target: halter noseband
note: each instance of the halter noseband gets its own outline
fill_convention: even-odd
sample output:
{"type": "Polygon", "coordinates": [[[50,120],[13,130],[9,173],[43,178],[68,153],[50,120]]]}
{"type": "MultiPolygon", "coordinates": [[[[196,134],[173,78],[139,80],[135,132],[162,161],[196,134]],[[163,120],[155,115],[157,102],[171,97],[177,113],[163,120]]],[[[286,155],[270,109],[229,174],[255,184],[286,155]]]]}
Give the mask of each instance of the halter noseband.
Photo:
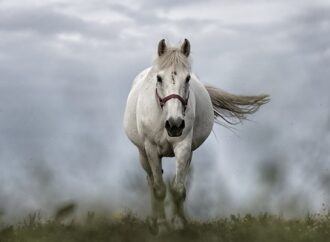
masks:
{"type": "Polygon", "coordinates": [[[159,101],[160,106],[163,110],[163,107],[166,103],[168,101],[175,98],[179,100],[182,104],[184,108],[184,112],[185,111],[188,103],[189,95],[189,91],[188,93],[188,97],[185,99],[179,95],[175,94],[172,94],[167,96],[163,98],[162,98],[159,96],[157,88],[156,89],[156,95],[159,101]]]}

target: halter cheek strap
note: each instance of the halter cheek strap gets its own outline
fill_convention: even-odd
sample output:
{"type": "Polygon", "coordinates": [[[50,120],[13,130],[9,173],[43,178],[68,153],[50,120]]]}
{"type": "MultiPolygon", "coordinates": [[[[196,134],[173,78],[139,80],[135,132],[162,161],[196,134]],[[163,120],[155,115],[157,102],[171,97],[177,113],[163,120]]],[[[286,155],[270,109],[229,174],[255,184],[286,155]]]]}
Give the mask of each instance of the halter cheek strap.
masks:
{"type": "Polygon", "coordinates": [[[162,98],[159,96],[157,88],[156,89],[156,94],[157,98],[159,101],[160,106],[163,110],[163,107],[166,103],[168,101],[175,98],[179,100],[182,104],[184,108],[185,111],[188,103],[189,96],[189,92],[188,91],[188,95],[187,99],[185,99],[179,95],[175,94],[172,94],[167,96],[163,98],[162,98]]]}

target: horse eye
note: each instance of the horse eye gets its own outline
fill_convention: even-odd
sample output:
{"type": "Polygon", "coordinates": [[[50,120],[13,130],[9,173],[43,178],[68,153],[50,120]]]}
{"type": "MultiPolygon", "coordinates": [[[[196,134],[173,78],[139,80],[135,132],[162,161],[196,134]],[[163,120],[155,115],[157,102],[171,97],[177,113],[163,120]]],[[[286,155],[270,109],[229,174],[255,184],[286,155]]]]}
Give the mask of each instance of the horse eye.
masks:
{"type": "Polygon", "coordinates": [[[157,82],[161,83],[162,82],[162,78],[158,75],[157,76],[157,82]]]}
{"type": "Polygon", "coordinates": [[[191,76],[189,74],[186,78],[186,82],[187,84],[190,80],[191,76]]]}

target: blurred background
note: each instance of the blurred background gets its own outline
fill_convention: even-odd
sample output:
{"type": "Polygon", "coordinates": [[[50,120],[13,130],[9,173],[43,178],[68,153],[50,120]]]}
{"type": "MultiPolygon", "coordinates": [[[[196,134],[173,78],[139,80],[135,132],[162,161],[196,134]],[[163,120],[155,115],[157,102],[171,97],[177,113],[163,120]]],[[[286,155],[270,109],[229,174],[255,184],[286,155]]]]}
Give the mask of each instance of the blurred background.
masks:
{"type": "MultiPolygon", "coordinates": [[[[95,1],[33,0],[29,1],[1,0],[0,5],[0,211],[7,221],[17,220],[38,209],[46,216],[51,215],[62,203],[75,202],[80,213],[91,210],[115,213],[129,209],[143,217],[149,212],[149,196],[145,174],[139,163],[137,150],[126,137],[122,125],[124,108],[132,81],[137,74],[152,63],[159,39],[165,38],[174,46],[187,37],[192,46],[193,69],[203,82],[236,94],[270,94],[272,100],[248,120],[230,129],[217,125],[205,144],[194,153],[189,183],[187,210],[191,217],[205,219],[232,214],[268,212],[288,216],[300,216],[310,212],[319,212],[330,207],[330,79],[330,1],[243,1],[172,1],[145,0],[95,1]]],[[[175,171],[174,159],[165,159],[163,163],[167,179],[175,171]]]]}

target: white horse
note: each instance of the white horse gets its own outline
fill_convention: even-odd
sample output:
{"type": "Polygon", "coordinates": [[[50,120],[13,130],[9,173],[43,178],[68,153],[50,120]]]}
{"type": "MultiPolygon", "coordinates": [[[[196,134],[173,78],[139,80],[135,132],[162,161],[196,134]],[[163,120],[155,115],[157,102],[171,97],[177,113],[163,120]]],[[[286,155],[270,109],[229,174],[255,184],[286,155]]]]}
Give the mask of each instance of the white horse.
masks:
{"type": "Polygon", "coordinates": [[[156,233],[167,231],[168,225],[165,214],[164,201],[167,189],[162,176],[163,171],[161,161],[162,157],[176,157],[176,174],[168,189],[172,201],[173,209],[171,224],[174,229],[183,229],[186,222],[183,206],[186,195],[185,182],[193,151],[203,143],[209,135],[216,119],[220,117],[231,124],[231,119],[239,121],[245,118],[247,114],[255,112],[260,106],[268,101],[268,95],[252,96],[241,96],[229,94],[214,87],[206,86],[200,82],[197,76],[192,72],[189,58],[190,52],[190,43],[186,38],[179,48],[167,46],[164,39],[158,43],[158,55],[152,66],[142,71],[135,79],[128,97],[124,118],[124,128],[129,139],[138,147],[141,164],[147,174],[147,178],[151,191],[152,213],[150,222],[156,233]]]}

